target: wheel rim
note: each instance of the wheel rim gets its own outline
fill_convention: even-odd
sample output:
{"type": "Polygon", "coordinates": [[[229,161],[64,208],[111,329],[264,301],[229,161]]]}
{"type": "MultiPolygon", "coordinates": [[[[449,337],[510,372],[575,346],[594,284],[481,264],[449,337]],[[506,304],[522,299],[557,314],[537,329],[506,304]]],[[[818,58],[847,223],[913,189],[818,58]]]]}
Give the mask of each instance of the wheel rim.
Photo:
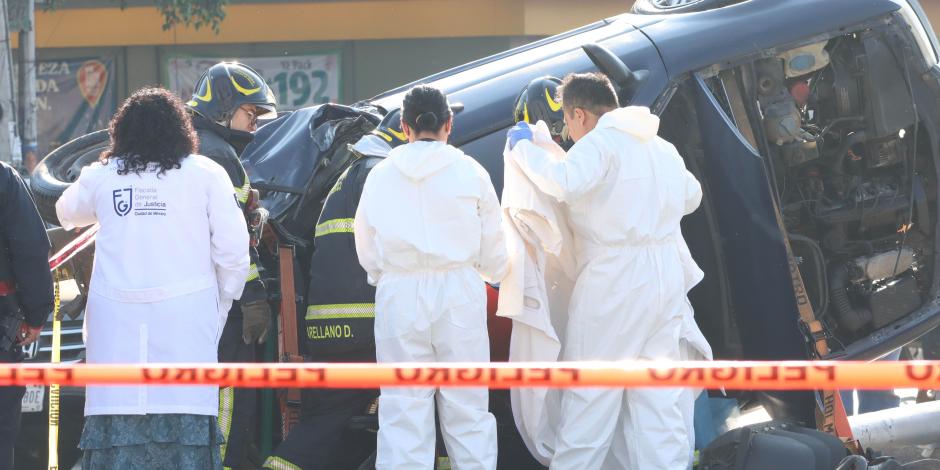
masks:
{"type": "Polygon", "coordinates": [[[78,155],[77,158],[71,159],[67,162],[63,162],[64,171],[60,172],[54,172],[55,176],[59,177],[61,181],[71,183],[77,180],[83,168],[88,165],[99,159],[102,152],[107,149],[107,145],[96,145],[95,147],[87,150],[78,155]]]}
{"type": "Polygon", "coordinates": [[[55,179],[63,183],[72,183],[76,181],[84,167],[98,160],[102,152],[108,148],[110,143],[107,134],[91,134],[84,137],[85,141],[83,144],[73,141],[62,146],[52,152],[41,163],[46,166],[48,173],[55,179]]]}

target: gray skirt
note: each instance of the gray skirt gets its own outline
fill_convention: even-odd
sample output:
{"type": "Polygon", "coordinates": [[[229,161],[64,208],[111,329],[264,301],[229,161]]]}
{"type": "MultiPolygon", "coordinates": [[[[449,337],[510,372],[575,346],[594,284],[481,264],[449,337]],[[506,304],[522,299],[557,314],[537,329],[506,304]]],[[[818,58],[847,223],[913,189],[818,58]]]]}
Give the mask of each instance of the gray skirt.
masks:
{"type": "Polygon", "coordinates": [[[84,452],[82,470],[108,470],[121,468],[141,470],[161,469],[200,470],[223,470],[219,446],[225,441],[214,416],[183,414],[152,414],[148,415],[95,415],[86,417],[79,445],[84,452]]]}

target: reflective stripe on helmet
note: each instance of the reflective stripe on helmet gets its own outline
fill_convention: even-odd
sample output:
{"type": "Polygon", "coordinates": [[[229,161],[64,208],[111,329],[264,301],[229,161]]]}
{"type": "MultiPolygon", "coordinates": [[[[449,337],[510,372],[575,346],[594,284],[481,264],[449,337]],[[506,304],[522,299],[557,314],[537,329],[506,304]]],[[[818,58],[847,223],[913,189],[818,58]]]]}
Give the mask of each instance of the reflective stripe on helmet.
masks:
{"type": "Polygon", "coordinates": [[[399,132],[393,129],[389,128],[385,128],[384,130],[376,130],[372,132],[381,137],[388,142],[392,142],[396,140],[400,142],[407,142],[407,136],[403,132],[399,132]]]}
{"type": "Polygon", "coordinates": [[[202,95],[198,95],[198,90],[195,91],[193,96],[194,100],[199,100],[205,102],[210,102],[212,99],[211,81],[206,80],[205,83],[206,92],[202,95]]]}
{"type": "Polygon", "coordinates": [[[375,129],[374,133],[382,138],[388,142],[392,142],[393,138],[386,133],[375,129]]]}
{"type": "Polygon", "coordinates": [[[341,219],[333,219],[325,221],[317,225],[315,231],[315,237],[338,233],[353,233],[354,222],[354,218],[345,218],[341,219]]]}
{"type": "Polygon", "coordinates": [[[350,318],[375,318],[375,303],[352,303],[350,304],[309,305],[307,309],[305,319],[308,320],[320,320],[350,318]]]}
{"type": "Polygon", "coordinates": [[[550,109],[554,112],[558,112],[562,107],[562,105],[554,100],[549,92],[549,88],[545,88],[545,97],[550,109]]]}
{"type": "Polygon", "coordinates": [[[407,137],[403,132],[395,131],[397,130],[391,128],[387,128],[387,131],[397,138],[398,140],[403,141],[407,141],[407,137]]]}
{"type": "Polygon", "coordinates": [[[235,78],[230,76],[230,79],[235,89],[240,93],[246,96],[252,95],[262,90],[261,86],[254,88],[246,88],[239,85],[235,79],[235,78]]]}

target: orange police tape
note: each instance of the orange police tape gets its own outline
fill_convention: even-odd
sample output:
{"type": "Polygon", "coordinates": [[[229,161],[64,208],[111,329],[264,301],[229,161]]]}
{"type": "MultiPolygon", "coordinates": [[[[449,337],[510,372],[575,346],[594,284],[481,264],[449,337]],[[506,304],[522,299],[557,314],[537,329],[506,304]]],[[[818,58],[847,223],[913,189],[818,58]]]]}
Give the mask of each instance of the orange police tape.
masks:
{"type": "Polygon", "coordinates": [[[753,361],[673,362],[636,362],[511,363],[332,364],[316,363],[286,364],[108,364],[42,365],[0,364],[0,385],[39,385],[58,384],[66,386],[144,384],[151,385],[210,385],[262,388],[370,388],[392,386],[475,387],[503,388],[530,387],[568,388],[573,387],[680,387],[770,390],[940,388],[940,361],[849,362],[835,361],[753,361]]]}

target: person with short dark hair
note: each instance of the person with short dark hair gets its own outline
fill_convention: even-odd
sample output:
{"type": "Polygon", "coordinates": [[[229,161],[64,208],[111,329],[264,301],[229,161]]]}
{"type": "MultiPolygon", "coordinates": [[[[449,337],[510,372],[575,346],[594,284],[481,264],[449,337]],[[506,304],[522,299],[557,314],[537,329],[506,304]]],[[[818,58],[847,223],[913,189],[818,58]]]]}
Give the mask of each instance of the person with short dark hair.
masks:
{"type": "MultiPolygon", "coordinates": [[[[65,191],[56,204],[57,216],[66,230],[98,223],[94,265],[87,302],[85,319],[87,363],[214,363],[217,359],[217,345],[229,307],[241,294],[248,271],[248,233],[232,187],[224,169],[204,156],[195,155],[196,135],[184,106],[176,96],[162,88],[144,88],[135,93],[122,104],[109,125],[111,147],[98,162],[83,169],[79,179],[65,191]]],[[[218,386],[154,386],[87,386],[84,427],[79,445],[84,451],[83,470],[127,468],[145,469],[222,470],[220,448],[223,438],[217,422],[218,386]]]]}
{"type": "MultiPolygon", "coordinates": [[[[665,359],[680,360],[693,349],[702,357],[711,358],[710,348],[695,323],[686,293],[703,278],[680,232],[680,220],[698,207],[702,196],[700,183],[687,170],[675,147],[657,136],[659,119],[644,107],[620,108],[613,84],[601,74],[577,74],[566,76],[558,93],[569,134],[575,143],[563,159],[553,159],[549,152],[532,143],[532,129],[525,123],[518,123],[508,134],[510,150],[507,155],[540,190],[567,205],[579,272],[571,298],[562,359],[566,361],[665,359]]],[[[569,389],[562,393],[561,418],[550,468],[588,470],[607,468],[678,470],[691,467],[691,410],[693,395],[680,389],[569,389]]]]}
{"type": "MultiPolygon", "coordinates": [[[[499,282],[507,270],[507,252],[501,228],[500,206],[489,176],[483,166],[446,142],[453,126],[453,116],[444,92],[429,86],[417,86],[404,95],[401,124],[409,143],[390,150],[389,157],[376,165],[367,178],[353,225],[358,260],[377,289],[375,301],[375,337],[377,362],[489,362],[489,346],[486,316],[486,288],[483,280],[499,282]]],[[[495,469],[497,458],[496,420],[488,411],[488,391],[484,388],[381,388],[378,411],[379,419],[377,470],[428,469],[434,464],[435,428],[435,394],[446,450],[455,469],[495,469]]]]}
{"type": "MultiPolygon", "coordinates": [[[[42,328],[53,308],[53,284],[48,262],[50,245],[43,222],[26,185],[15,169],[0,161],[0,222],[0,261],[0,363],[18,363],[23,357],[21,346],[28,345],[38,340],[42,328]]],[[[0,387],[0,470],[14,470],[14,445],[19,431],[24,387],[0,387]]]]}
{"type": "Polygon", "coordinates": [[[585,112],[590,113],[593,117],[598,119],[606,113],[619,107],[618,99],[613,85],[604,75],[591,73],[577,74],[568,75],[562,82],[557,91],[559,100],[563,103],[562,107],[570,114],[576,117],[585,112]]]}

